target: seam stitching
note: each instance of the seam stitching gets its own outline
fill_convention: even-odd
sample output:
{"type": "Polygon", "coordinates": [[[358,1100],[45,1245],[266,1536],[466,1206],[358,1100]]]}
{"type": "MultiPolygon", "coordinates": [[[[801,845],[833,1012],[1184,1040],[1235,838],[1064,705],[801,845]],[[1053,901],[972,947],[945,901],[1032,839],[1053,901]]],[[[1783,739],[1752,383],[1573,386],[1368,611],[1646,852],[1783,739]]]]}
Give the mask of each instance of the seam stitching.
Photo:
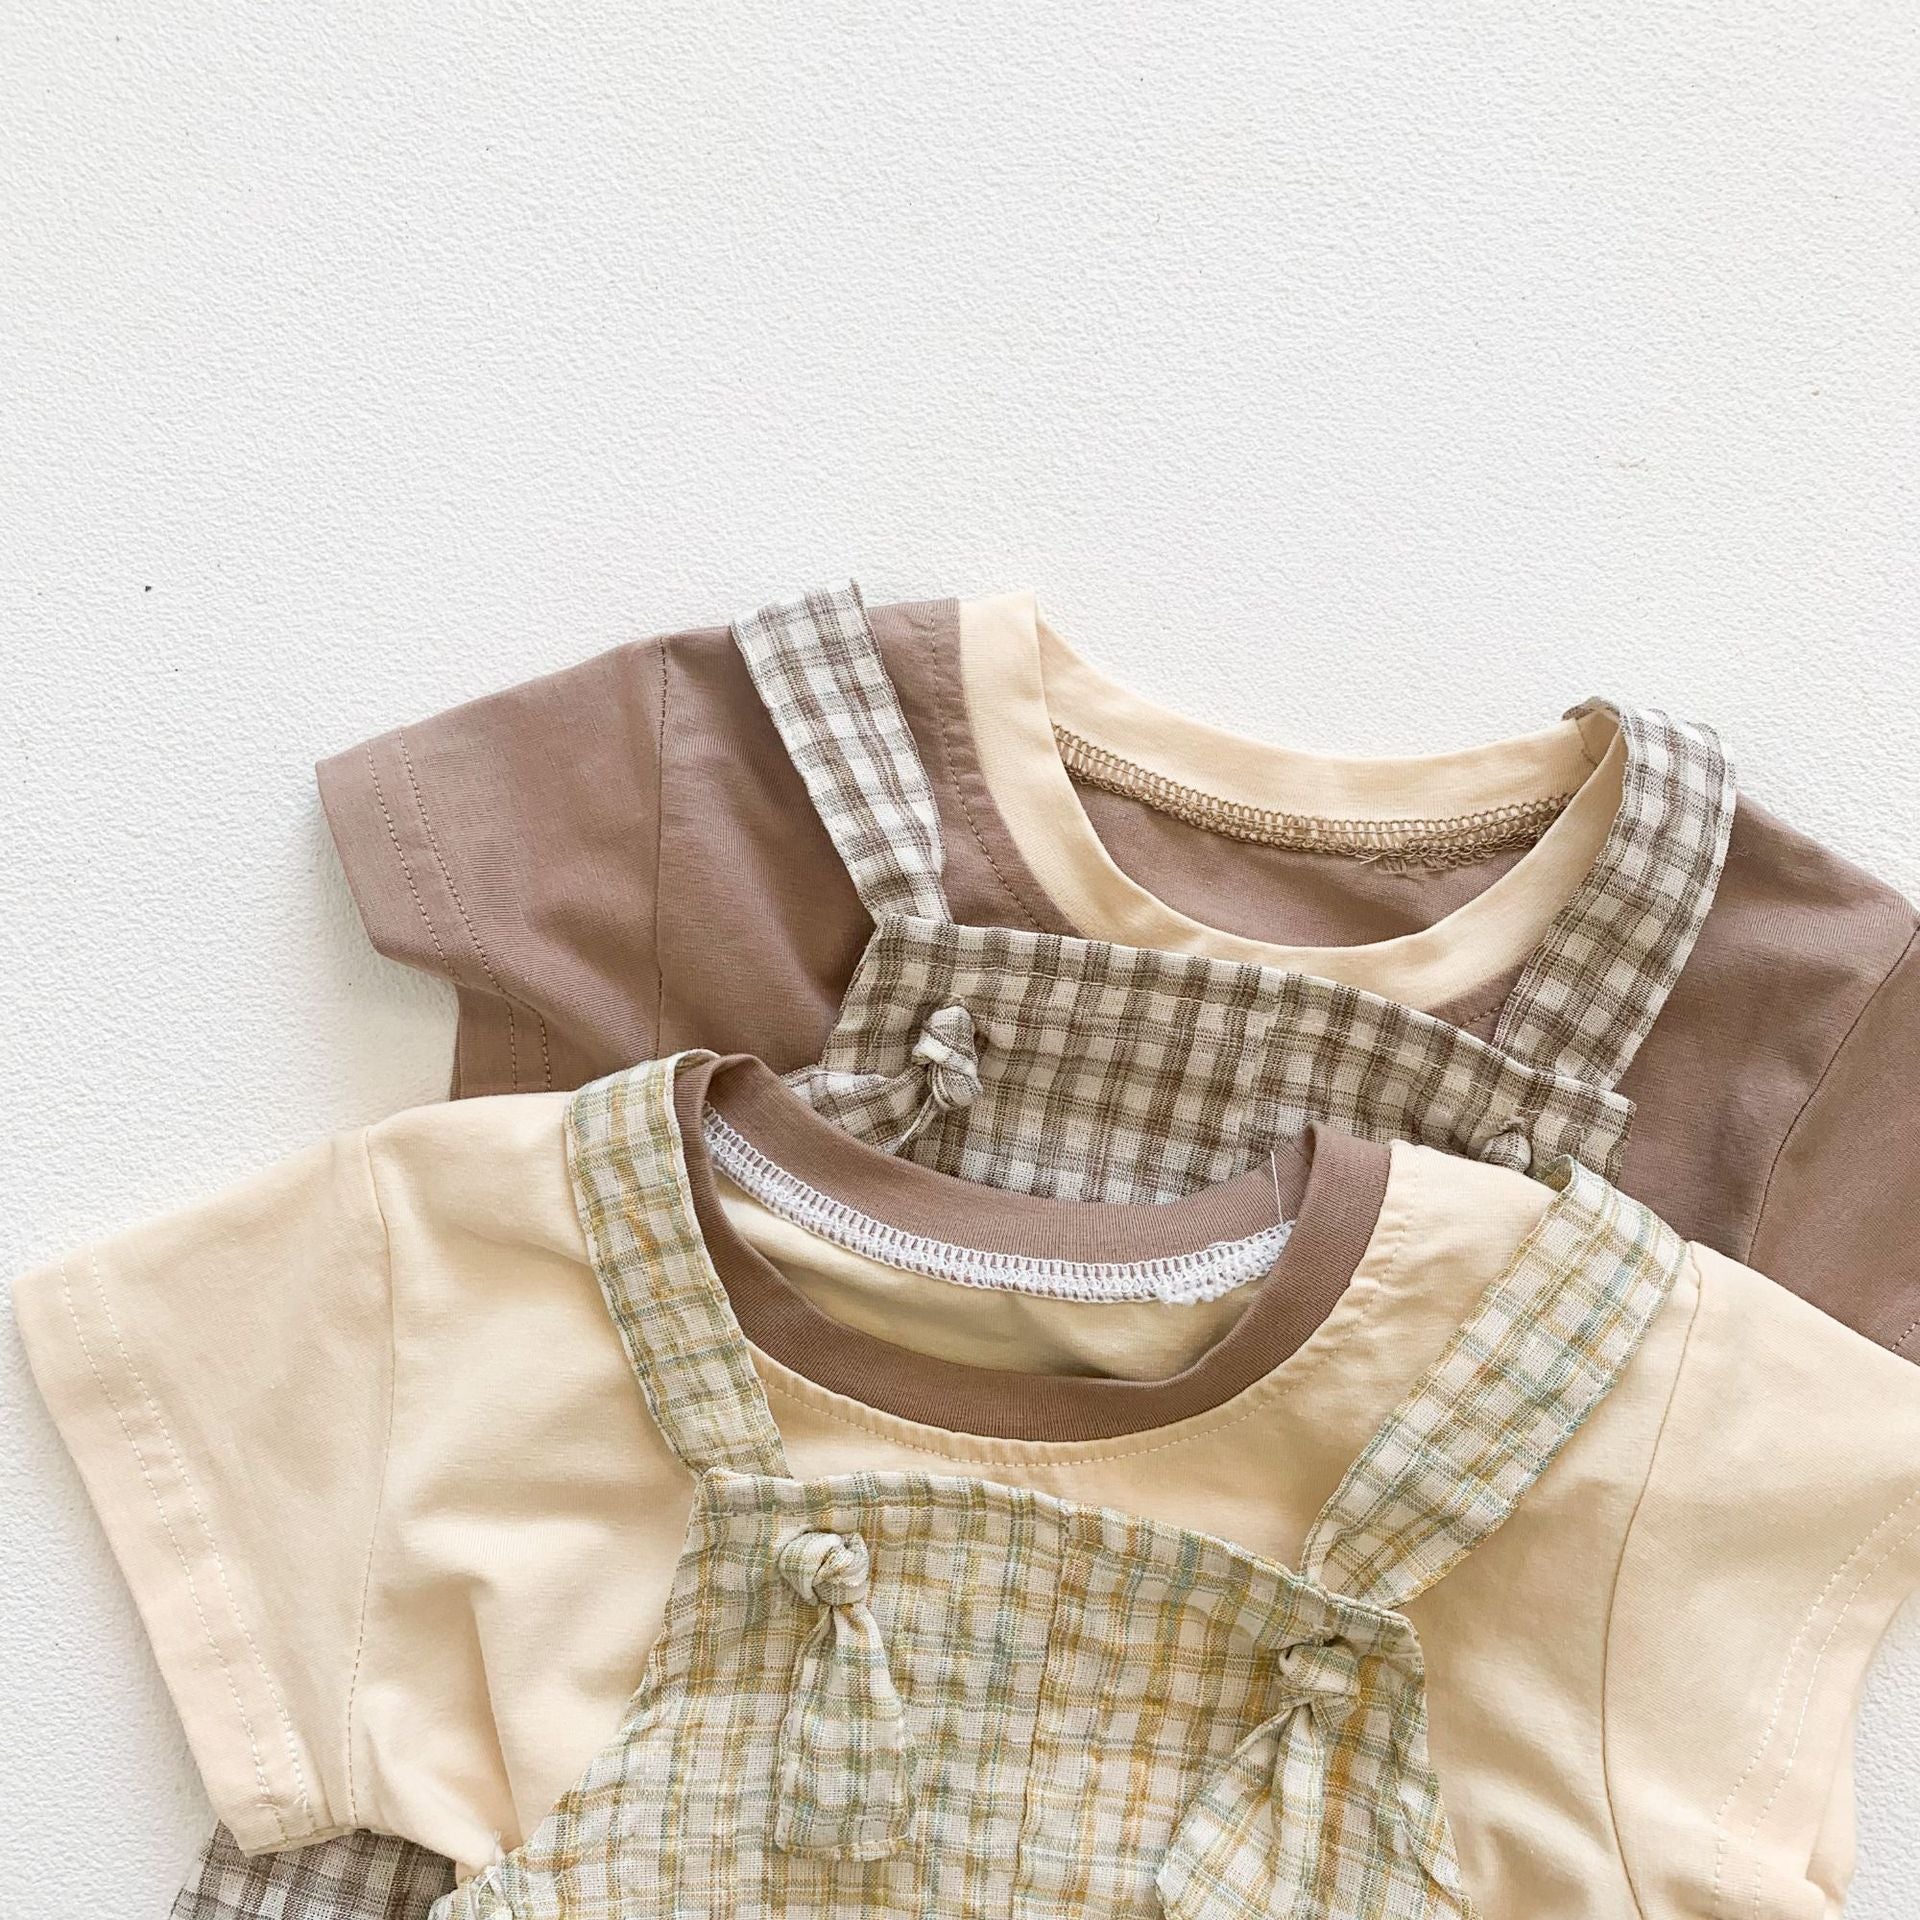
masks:
{"type": "MultiPolygon", "coordinates": [[[[1814,1681],[1834,1641],[1856,1602],[1900,1549],[1920,1532],[1920,1521],[1916,1521],[1885,1547],[1876,1560],[1859,1575],[1835,1614],[1811,1662],[1794,1727],[1793,1738],[1777,1778],[1750,1831],[1758,1834],[1790,1777],[1799,1755],[1814,1692],[1814,1681]]],[[[1749,1914],[1758,1920],[1760,1889],[1756,1878],[1749,1914]]],[[[1909,1495],[1902,1508],[1916,1496],[1909,1495]]],[[[1879,1524],[1885,1527],[1891,1514],[1879,1524]]]]}
{"type": "MultiPolygon", "coordinates": [[[[1794,1135],[1827,1081],[1857,1029],[1906,960],[1920,947],[1920,931],[1916,931],[1863,1002],[1783,1133],[1768,1170],[1743,1259],[1748,1262],[1759,1239],[1781,1160],[1794,1135]]],[[[1920,1319],[1903,1336],[1903,1342],[1920,1324],[1920,1319]]]]}
{"type": "Polygon", "coordinates": [[[180,1566],[202,1633],[226,1681],[248,1743],[261,1806],[274,1819],[280,1839],[289,1837],[272,1795],[252,1723],[228,1659],[207,1621],[188,1560],[167,1512],[144,1453],[131,1431],[124,1412],[102,1374],[74,1306],[69,1268],[61,1265],[61,1297],[81,1353],[105,1404],[111,1409],[128,1448],[137,1465],[162,1528],[180,1566]]]}
{"type": "Polygon", "coordinates": [[[1637,1916],[1647,1912],[1621,1826],[1614,1789],[1609,1732],[1613,1635],[1625,1567],[1638,1520],[1652,1484],[1705,1303],[1705,1275],[1691,1246],[1687,1258],[1694,1277],[1695,1298],[1647,1462],[1647,1469],[1624,1528],[1610,1588],[1602,1644],[1602,1669],[1599,1711],[1602,1784],[1614,1840],[1637,1916]]]}
{"type": "Polygon", "coordinates": [[[451,981],[455,978],[449,959],[416,883],[387,802],[372,747],[370,742],[364,751],[374,795],[389,839],[408,889],[441,964],[442,973],[451,981]]]}
{"type": "Polygon", "coordinates": [[[1510,994],[1492,1000],[1482,1005],[1462,1009],[1456,1017],[1443,1023],[1461,1030],[1467,1030],[1476,1022],[1498,1013],[1505,1007],[1510,994]]]}
{"type": "MultiPolygon", "coordinates": [[[[1302,1375],[1295,1373],[1277,1381],[1271,1373],[1241,1391],[1249,1403],[1243,1410],[1221,1419],[1219,1407],[1191,1416],[1192,1429],[1143,1447],[1114,1447],[1110,1441],[1137,1437],[1124,1434],[1090,1441],[1032,1442],[1013,1436],[959,1435],[963,1439],[988,1442],[991,1447],[1046,1445],[1089,1449],[1044,1465],[1067,1467],[1085,1463],[1143,1458],[1191,1445],[1260,1417],[1278,1393],[1295,1391],[1302,1375]]],[[[1344,1325],[1334,1330],[1310,1358],[1315,1368],[1330,1363],[1372,1319],[1384,1298],[1398,1290],[1411,1217],[1418,1209],[1410,1200],[1401,1202],[1401,1212],[1391,1223],[1386,1220],[1386,1206],[1396,1203],[1391,1185],[1375,1237],[1380,1247],[1381,1272],[1370,1293],[1344,1325]]],[[[962,1458],[1002,1463],[1009,1457],[1002,1453],[946,1450],[900,1436],[879,1419],[858,1417],[835,1406],[823,1406],[780,1381],[762,1376],[763,1391],[813,1415],[876,1437],[907,1450],[951,1463],[962,1458]]],[[[877,1408],[864,1411],[918,1425],[927,1424],[877,1408]]],[[[1325,1332],[1325,1321],[1310,1338],[1325,1332]]],[[[1396,1179],[1414,1180],[1396,1170],[1396,1179]]]]}
{"type": "Polygon", "coordinates": [[[1771,1710],[1745,1768],[1715,1812],[1716,1846],[1716,1868],[1713,1886],[1714,1912],[1724,1912],[1720,1903],[1722,1871],[1730,1838],[1724,1829],[1728,1813],[1763,1760],[1785,1711],[1792,1671],[1801,1646],[1834,1589],[1844,1577],[1848,1569],[1899,1516],[1920,1497],[1920,1488],[1916,1488],[1887,1513],[1831,1571],[1796,1628],[1783,1660],[1771,1710]]]}
{"type": "MultiPolygon", "coordinates": [[[[293,1733],[282,1702],[251,1633],[234,1602],[224,1562],[170,1430],[132,1362],[114,1316],[95,1253],[87,1260],[94,1293],[130,1385],[139,1395],[162,1440],[216,1572],[229,1614],[246,1644],[281,1723],[299,1806],[311,1821],[314,1811],[293,1733]]],[[[208,1621],[188,1558],[163,1501],[144,1452],[98,1366],[73,1305],[67,1267],[62,1267],[62,1297],[85,1359],[136,1460],[163,1529],[179,1563],[197,1619],[226,1681],[249,1744],[262,1808],[273,1819],[280,1840],[292,1838],[272,1794],[256,1734],[233,1668],[208,1621]]]]}
{"type": "Polygon", "coordinates": [[[387,1275],[388,1307],[389,1372],[385,1431],[383,1437],[380,1482],[370,1526],[353,1660],[349,1674],[343,1722],[347,1811],[351,1824],[360,1824],[354,1761],[354,1721],[358,1687],[366,1644],[374,1566],[390,1476],[397,1395],[398,1358],[397,1345],[397,1315],[390,1227],[381,1202],[371,1154],[370,1130],[361,1131],[360,1146],[374,1208],[380,1225],[387,1275]]]}
{"type": "Polygon", "coordinates": [[[514,1003],[506,993],[461,896],[439,844],[415,771],[405,735],[397,735],[397,742],[417,813],[436,865],[490,985],[507,1007],[510,1087],[518,1092],[520,1083],[517,1058],[517,1042],[514,1003]]]}
{"type": "Polygon", "coordinates": [[[1182,1252],[1135,1261],[1074,1260],[975,1247],[899,1228],[815,1187],[772,1160],[714,1111],[703,1122],[703,1141],[715,1168],[777,1217],[844,1250],[894,1268],[965,1287],[1092,1302],[1151,1301],[1166,1304],[1197,1304],[1218,1299],[1270,1272],[1291,1234],[1293,1223],[1282,1219],[1272,1226],[1182,1252]]]}
{"type": "Polygon", "coordinates": [[[1056,721],[1052,725],[1054,742],[1070,775],[1087,785],[1134,801],[1186,825],[1232,840],[1318,854],[1339,855],[1392,868],[1452,869],[1476,863],[1496,853],[1533,845],[1570,802],[1572,793],[1549,794],[1454,816],[1314,815],[1234,801],[1180,781],[1100,745],[1056,721]]]}

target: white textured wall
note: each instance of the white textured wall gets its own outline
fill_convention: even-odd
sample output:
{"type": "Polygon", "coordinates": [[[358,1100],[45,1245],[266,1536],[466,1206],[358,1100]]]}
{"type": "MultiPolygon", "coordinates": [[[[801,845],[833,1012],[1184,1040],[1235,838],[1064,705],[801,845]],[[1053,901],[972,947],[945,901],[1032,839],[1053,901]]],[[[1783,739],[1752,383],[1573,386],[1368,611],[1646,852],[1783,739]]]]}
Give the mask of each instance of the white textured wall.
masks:
{"type": "MultiPolygon", "coordinates": [[[[0,609],[0,1078],[0,1272],[210,1188],[326,1130],[439,1092],[451,1028],[447,997],[366,951],[326,844],[307,770],[315,753],[625,639],[856,570],[877,595],[1032,585],[1089,653],[1194,713],[1292,741],[1403,751],[1531,727],[1591,688],[1674,705],[1722,724],[1750,790],[1909,889],[1920,888],[1920,795],[1913,776],[1920,17],[1911,0],[1657,0],[1582,10],[1534,3],[922,4],[223,4],[14,0],[0,15],[0,609]]],[[[157,1919],[205,1819],[171,1711],[6,1323],[0,1327],[0,1907],[8,1920],[157,1919]]],[[[1863,1865],[1850,1914],[1909,1919],[1920,1905],[1920,1614],[1885,1653],[1862,1718],[1863,1865]]]]}

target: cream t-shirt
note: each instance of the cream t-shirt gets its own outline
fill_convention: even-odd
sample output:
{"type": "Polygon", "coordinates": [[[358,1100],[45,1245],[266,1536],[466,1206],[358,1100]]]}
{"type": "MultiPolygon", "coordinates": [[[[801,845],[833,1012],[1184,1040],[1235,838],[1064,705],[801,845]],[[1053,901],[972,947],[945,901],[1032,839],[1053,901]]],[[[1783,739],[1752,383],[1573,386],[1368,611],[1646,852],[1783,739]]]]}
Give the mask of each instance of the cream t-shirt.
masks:
{"type": "MultiPolygon", "coordinates": [[[[34,1369],[133,1587],[218,1811],[248,1849],[276,1849],[356,1826],[399,1833],[474,1869],[520,1842],[614,1732],[656,1634],[690,1506],[690,1481],[649,1420],[589,1263],[566,1171],[563,1095],[524,1095],[419,1110],[319,1146],[202,1205],[106,1242],[19,1282],[14,1299],[34,1369]]],[[[1847,1766],[1853,1708],[1872,1647],[1920,1573],[1920,1374],[1752,1272],[1701,1248],[1621,1381],[1503,1528],[1411,1609],[1430,1663],[1431,1743],[1468,1886],[1491,1917],[1837,1913],[1852,1849],[1847,1766]]],[[[1035,1438],[1001,1408],[963,1432],[953,1387],[982,1356],[1106,1377],[1200,1367],[1223,1334],[1220,1302],[1098,1304],[974,1288],[875,1266],[730,1192],[689,1129],[686,1170],[724,1278],[761,1262],[817,1333],[756,1357],[795,1474],[939,1466],[1199,1528],[1286,1561],[1345,1468],[1513,1255],[1551,1196],[1518,1175],[1404,1146],[1392,1148],[1328,1310],[1277,1363],[1215,1404],[1094,1438],[1035,1438]],[[902,1388],[834,1358],[835,1325],[859,1343],[895,1327],[902,1388]]],[[[743,1136],[851,1208],[936,1215],[954,1242],[974,1209],[985,1245],[1026,1235],[1035,1258],[1085,1253],[1088,1221],[1151,1213],[1160,1247],[1188,1221],[1196,1248],[1221,1239],[1218,1201],[1119,1211],[990,1196],[851,1143],[756,1082],[734,1103],[722,1072],[712,1098],[743,1136]]],[[[1316,1154],[1294,1239],[1334,1246],[1342,1204],[1316,1154]]],[[[1255,1205],[1250,1174],[1227,1210],[1238,1231],[1255,1205]]],[[[1326,1282],[1325,1259],[1291,1268],[1307,1290],[1326,1282]]]]}

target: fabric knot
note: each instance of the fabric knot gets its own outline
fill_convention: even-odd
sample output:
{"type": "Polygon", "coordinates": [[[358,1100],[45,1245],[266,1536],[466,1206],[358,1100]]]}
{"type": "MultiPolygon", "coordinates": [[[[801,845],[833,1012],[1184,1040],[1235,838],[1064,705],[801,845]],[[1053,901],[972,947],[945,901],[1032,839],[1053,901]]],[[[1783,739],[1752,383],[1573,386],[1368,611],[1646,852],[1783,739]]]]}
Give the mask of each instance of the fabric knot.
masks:
{"type": "Polygon", "coordinates": [[[780,1549],[777,1565],[780,1575],[803,1602],[833,1607],[856,1606],[866,1602],[870,1568],[868,1549],[861,1534],[811,1530],[795,1536],[780,1549]]]}
{"type": "Polygon", "coordinates": [[[910,1054],[914,1062],[925,1068],[930,1097],[942,1111],[966,1108],[980,1092],[979,1060],[974,1022],[966,1005],[955,1003],[937,1009],[923,1024],[910,1054]]]}
{"type": "Polygon", "coordinates": [[[1336,1637],[1303,1639],[1283,1649],[1277,1664],[1293,1704],[1308,1708],[1329,1727],[1344,1720],[1359,1697],[1359,1655],[1349,1640],[1336,1637]]]}
{"type": "Polygon", "coordinates": [[[1472,1920],[1426,1746],[1423,1679],[1415,1641],[1396,1654],[1360,1645],[1330,1624],[1279,1648],[1272,1711],[1209,1779],[1181,1815],[1155,1880],[1165,1920],[1214,1920],[1220,1913],[1305,1915],[1351,1911],[1349,1900],[1336,1896],[1343,1854],[1358,1846],[1385,1873],[1377,1911],[1447,1920],[1472,1920]],[[1335,1779],[1387,1782],[1378,1798],[1334,1795],[1335,1779]]]}
{"type": "Polygon", "coordinates": [[[778,1574],[802,1600],[823,1610],[800,1649],[778,1738],[778,1788],[773,1839],[781,1850],[868,1861],[886,1858],[907,1845],[913,1808],[913,1748],[901,1699],[891,1676],[881,1628],[868,1602],[870,1563],[867,1546],[860,1534],[819,1530],[800,1533],[778,1549],[778,1574]]]}
{"type": "Polygon", "coordinates": [[[973,1019],[966,1005],[955,1002],[937,1009],[924,1020],[910,1053],[910,1062],[922,1072],[926,1094],[909,1126],[894,1150],[907,1146],[941,1115],[968,1108],[981,1091],[977,1036],[973,1019]]]}
{"type": "Polygon", "coordinates": [[[471,1882],[466,1890],[469,1899],[468,1914],[471,1920],[515,1920],[513,1905],[499,1883],[496,1873],[490,1871],[471,1882]]]}
{"type": "Polygon", "coordinates": [[[1530,1136],[1518,1123],[1507,1126],[1487,1140],[1480,1148],[1478,1156],[1482,1161],[1526,1174],[1532,1172],[1533,1150],[1530,1136]]]}

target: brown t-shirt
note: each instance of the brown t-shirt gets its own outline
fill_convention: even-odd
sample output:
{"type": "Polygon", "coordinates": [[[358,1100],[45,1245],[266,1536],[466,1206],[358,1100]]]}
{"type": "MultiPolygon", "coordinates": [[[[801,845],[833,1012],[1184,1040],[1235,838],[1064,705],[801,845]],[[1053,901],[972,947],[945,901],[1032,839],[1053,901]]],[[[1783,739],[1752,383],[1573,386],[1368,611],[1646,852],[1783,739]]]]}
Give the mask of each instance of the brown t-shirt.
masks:
{"type": "MultiPolygon", "coordinates": [[[[871,925],[724,627],[647,640],[379,738],[322,764],[321,792],[372,942],[385,954],[452,980],[460,997],[456,1095],[571,1087],[642,1058],[688,1045],[755,1053],[782,1071],[814,1060],[871,925]]],[[[1592,766],[1568,768],[1565,734],[1402,765],[1318,760],[1232,738],[1153,709],[1074,660],[1017,595],[1000,601],[883,606],[870,616],[939,800],[949,901],[957,920],[1289,961],[1409,1000],[1487,1038],[1525,955],[1501,952],[1501,911],[1480,910],[1592,766]],[[1494,823],[1423,864],[1266,841],[1257,823],[1272,816],[1343,823],[1372,811],[1384,791],[1391,818],[1494,823]],[[1473,943],[1418,935],[1478,916],[1473,943]]],[[[1920,1359],[1920,1146],[1905,1105],[1920,1062],[1920,975],[1914,910],[1898,895],[1742,798],[1715,903],[1685,971],[1620,1088],[1637,1102],[1621,1182],[1686,1233],[1774,1276],[1884,1345],[1920,1359]]]]}

